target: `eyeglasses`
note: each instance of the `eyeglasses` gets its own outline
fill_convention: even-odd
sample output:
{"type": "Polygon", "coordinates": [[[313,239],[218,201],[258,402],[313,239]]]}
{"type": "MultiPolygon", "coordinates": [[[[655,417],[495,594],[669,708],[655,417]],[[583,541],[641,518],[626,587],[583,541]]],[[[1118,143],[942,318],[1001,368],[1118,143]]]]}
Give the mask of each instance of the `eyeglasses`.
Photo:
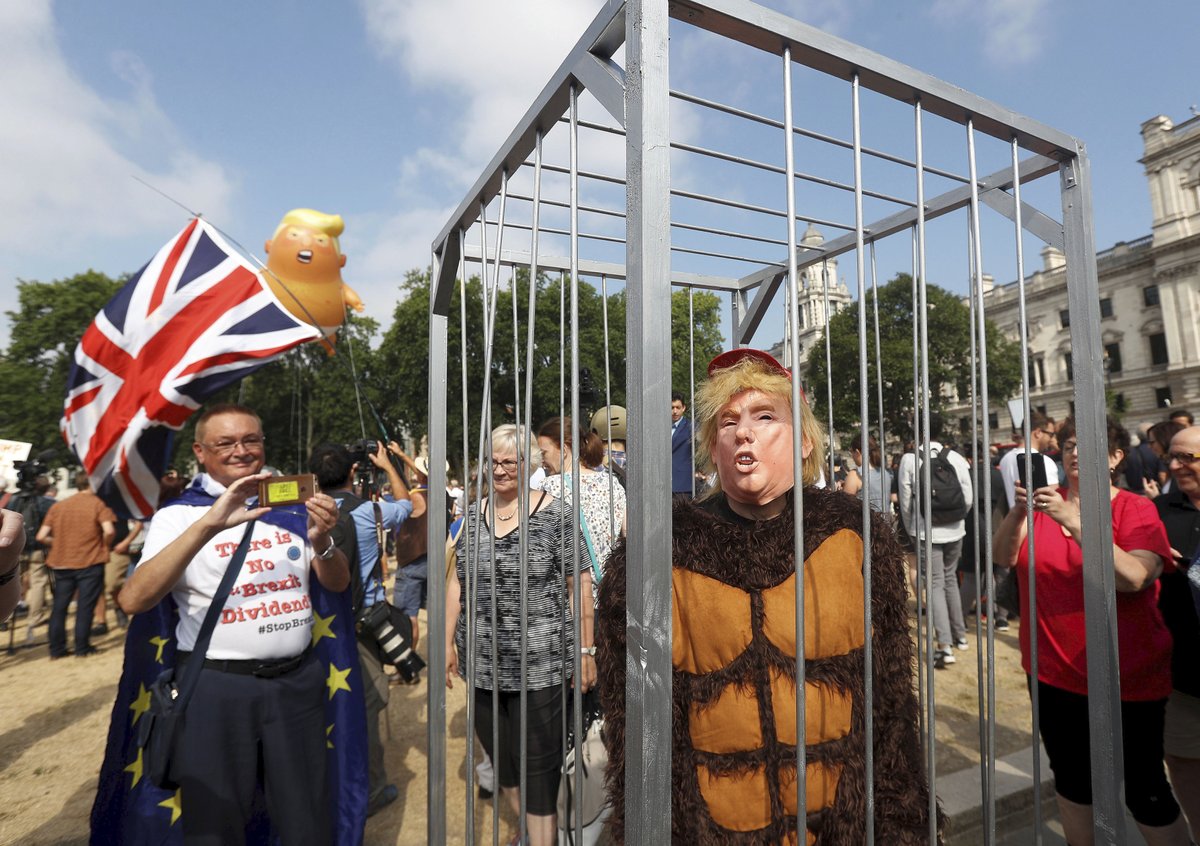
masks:
{"type": "Polygon", "coordinates": [[[1200,460],[1200,455],[1184,452],[1171,451],[1167,456],[1169,462],[1176,462],[1182,465],[1192,464],[1200,460]]]}
{"type": "Polygon", "coordinates": [[[499,460],[492,459],[492,465],[495,470],[503,470],[507,473],[511,474],[516,472],[518,466],[517,461],[513,459],[499,460]]]}
{"type": "Polygon", "coordinates": [[[1077,441],[1071,440],[1061,445],[1061,450],[1063,453],[1076,452],[1078,444],[1077,441]]]}
{"type": "Polygon", "coordinates": [[[212,444],[200,442],[201,446],[218,455],[227,455],[233,453],[239,446],[249,452],[257,452],[263,449],[266,437],[259,435],[250,435],[237,440],[222,440],[212,444]]]}

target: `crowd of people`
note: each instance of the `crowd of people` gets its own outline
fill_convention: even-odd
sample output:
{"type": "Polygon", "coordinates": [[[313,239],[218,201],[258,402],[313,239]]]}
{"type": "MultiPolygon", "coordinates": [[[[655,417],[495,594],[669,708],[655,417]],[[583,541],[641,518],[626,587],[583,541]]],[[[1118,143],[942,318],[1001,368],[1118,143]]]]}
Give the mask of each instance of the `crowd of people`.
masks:
{"type": "MultiPolygon", "coordinates": [[[[932,523],[926,533],[924,504],[914,492],[926,452],[912,449],[893,459],[889,502],[883,500],[890,478],[873,455],[865,467],[858,449],[834,481],[843,491],[862,496],[864,475],[875,481],[871,500],[892,516],[915,568],[919,549],[928,539],[932,553],[924,566],[929,613],[935,634],[935,668],[946,669],[955,663],[954,650],[969,648],[965,618],[972,612],[987,616],[995,631],[1008,632],[1010,615],[1037,625],[1021,625],[1018,641],[1032,696],[1035,685],[1040,734],[1054,774],[1060,818],[1070,843],[1092,843],[1092,804],[1088,725],[1088,690],[1079,481],[1081,465],[1074,419],[1056,421],[1036,410],[1031,413],[1028,451],[1020,428],[1004,448],[975,446],[960,453],[936,440],[930,444],[932,523]],[[969,509],[938,520],[937,458],[947,457],[969,509]],[[992,600],[977,574],[992,546],[994,572],[992,600]],[[1032,511],[1034,563],[1030,567],[1027,517],[1032,511]],[[991,501],[984,496],[984,473],[990,481],[991,501]],[[976,455],[982,460],[977,474],[969,466],[976,455]],[[1037,667],[1032,663],[1036,631],[1037,667]]],[[[1197,603],[1200,581],[1191,563],[1200,550],[1200,432],[1188,410],[1174,409],[1166,420],[1139,426],[1140,443],[1132,445],[1129,433],[1110,417],[1106,428],[1107,451],[1084,466],[1107,470],[1111,505],[1126,796],[1127,806],[1147,844],[1191,843],[1189,825],[1200,825],[1200,675],[1191,659],[1200,643],[1197,603]]]]}
{"type": "MultiPolygon", "coordinates": [[[[481,797],[496,791],[518,813],[530,844],[546,846],[559,840],[565,692],[575,684],[604,717],[609,811],[599,820],[621,839],[624,808],[626,413],[613,405],[584,423],[552,416],[531,432],[509,423],[490,432],[488,464],[431,496],[427,458],[411,458],[395,443],[374,443],[359,455],[340,443],[317,445],[308,462],[320,488],[302,506],[293,545],[285,549],[253,496],[269,474],[262,423],[250,408],[220,404],[200,415],[193,450],[200,474],[190,479],[171,469],[162,479],[162,506],[147,524],[117,518],[80,473],[62,501],[43,477],[0,526],[0,616],[24,614],[28,640],[47,621],[50,659],[95,654],[91,638],[142,613],[173,597],[179,662],[204,661],[171,771],[182,788],[186,842],[239,842],[257,789],[284,843],[330,843],[334,814],[325,783],[324,678],[314,659],[310,582],[350,595],[366,715],[366,816],[376,813],[400,795],[386,771],[380,725],[391,684],[421,682],[417,647],[429,576],[426,522],[431,507],[447,509],[446,684],[467,683],[483,760],[477,771],[481,797]],[[190,655],[230,554],[245,534],[272,571],[269,587],[289,618],[268,628],[239,619],[260,580],[240,575],[204,655],[190,655]],[[250,756],[228,754],[231,746],[259,749],[250,756]],[[72,644],[65,624],[75,601],[72,644]]],[[[940,439],[885,460],[876,438],[854,436],[849,458],[826,477],[825,434],[801,396],[803,455],[793,465],[791,374],[765,352],[742,349],[714,358],[690,416],[683,395],[672,400],[674,784],[673,831],[678,842],[721,843],[741,831],[777,840],[795,836],[795,660],[805,648],[809,830],[827,843],[860,843],[863,832],[862,654],[870,630],[874,657],[876,836],[890,843],[925,843],[929,830],[927,787],[920,771],[908,601],[918,551],[928,577],[916,605],[934,631],[934,666],[945,671],[968,645],[966,617],[979,613],[1000,633],[1020,617],[1019,643],[1069,842],[1090,843],[1092,825],[1078,452],[1074,422],[1031,414],[1029,451],[1018,433],[1006,450],[975,448],[971,457],[940,439]],[[872,523],[872,621],[863,627],[862,505],[866,498],[872,523]],[[804,492],[805,582],[798,596],[791,548],[797,483],[804,492]],[[993,598],[975,576],[989,544],[995,565],[993,598]],[[796,638],[795,604],[805,602],[805,639],[796,638]],[[1032,513],[1034,559],[1025,533],[1032,513]]],[[[1110,420],[1106,466],[1109,471],[1127,805],[1148,844],[1189,843],[1189,820],[1200,821],[1200,672],[1189,659],[1200,640],[1191,563],[1200,546],[1200,430],[1185,411],[1141,429],[1139,444],[1110,420]]]]}

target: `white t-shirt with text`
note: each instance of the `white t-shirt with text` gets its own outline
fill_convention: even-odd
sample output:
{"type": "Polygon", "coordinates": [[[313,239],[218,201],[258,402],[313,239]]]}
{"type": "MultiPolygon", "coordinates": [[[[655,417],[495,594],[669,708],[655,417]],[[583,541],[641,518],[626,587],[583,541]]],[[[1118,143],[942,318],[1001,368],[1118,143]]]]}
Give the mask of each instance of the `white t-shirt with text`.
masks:
{"type": "MultiPolygon", "coordinates": [[[[230,660],[272,660],[298,656],[310,643],[313,618],[309,588],[311,549],[305,536],[259,521],[254,524],[251,546],[215,628],[205,657],[230,660]]],[[[244,524],[220,532],[197,553],[171,592],[180,612],[176,634],[178,650],[191,651],[215,592],[245,530],[244,524]]],[[[150,524],[139,567],[153,558],[206,513],[209,507],[173,503],[156,512],[150,524]]],[[[225,488],[205,476],[202,480],[205,490],[218,497],[225,488]]]]}

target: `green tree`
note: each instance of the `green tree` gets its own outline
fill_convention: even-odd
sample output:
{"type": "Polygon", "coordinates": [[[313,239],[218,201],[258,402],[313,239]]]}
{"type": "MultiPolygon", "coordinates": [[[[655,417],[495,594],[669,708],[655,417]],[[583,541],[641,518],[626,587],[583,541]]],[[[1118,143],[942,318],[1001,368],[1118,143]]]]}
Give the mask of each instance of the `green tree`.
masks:
{"type": "MultiPolygon", "coordinates": [[[[879,289],[879,313],[884,415],[888,432],[906,440],[913,437],[913,332],[912,277],[902,272],[879,289]]],[[[952,388],[963,398],[968,397],[972,367],[970,356],[970,311],[959,297],[935,285],[927,285],[928,354],[931,423],[939,424],[949,400],[943,389],[952,388]]],[[[845,432],[859,425],[860,398],[858,324],[858,301],[829,320],[831,371],[837,375],[833,382],[833,417],[835,429],[845,432]]],[[[989,395],[993,402],[1003,401],[1020,388],[1019,345],[1007,339],[990,320],[986,325],[989,395]]],[[[807,368],[809,388],[819,418],[824,419],[828,383],[823,336],[815,343],[807,368]]],[[[867,292],[867,349],[869,404],[873,427],[877,410],[876,348],[874,338],[873,293],[867,292]]],[[[933,425],[934,436],[941,426],[933,425]]]]}
{"type": "Polygon", "coordinates": [[[113,279],[104,274],[90,270],[71,277],[50,282],[20,280],[17,284],[17,309],[5,312],[12,328],[8,349],[0,357],[0,382],[4,387],[4,402],[0,404],[0,437],[32,443],[34,453],[50,448],[60,448],[59,465],[78,464],[66,450],[59,430],[68,373],[80,338],[97,314],[128,278],[113,279]]]}
{"type": "Polygon", "coordinates": [[[691,319],[689,323],[689,292],[676,290],[672,294],[672,390],[680,392],[685,398],[685,403],[690,406],[689,394],[692,380],[698,385],[705,379],[708,362],[723,350],[719,322],[719,299],[715,293],[700,291],[692,294],[691,319]],[[691,340],[693,347],[691,357],[694,369],[689,378],[689,324],[692,327],[691,340]]]}
{"type": "MultiPolygon", "coordinates": [[[[429,274],[413,270],[402,285],[403,297],[394,310],[392,325],[384,335],[378,351],[378,366],[386,376],[389,392],[383,402],[388,414],[415,437],[428,433],[429,274]]],[[[547,418],[570,410],[570,370],[565,371],[565,402],[561,402],[560,379],[563,360],[570,365],[570,290],[561,290],[559,277],[540,276],[535,291],[535,320],[531,419],[535,427],[547,418]]],[[[507,281],[496,295],[492,353],[491,406],[492,426],[515,421],[518,380],[524,402],[529,285],[528,272],[521,270],[516,273],[517,336],[514,344],[513,295],[507,281]]],[[[589,283],[581,281],[578,288],[580,392],[582,418],[604,404],[605,386],[603,299],[589,283]]],[[[486,353],[483,286],[476,275],[466,282],[467,309],[466,344],[469,456],[478,449],[486,353]]],[[[462,447],[462,346],[460,288],[456,282],[449,309],[447,449],[452,465],[458,466],[462,447]]],[[[609,304],[609,360],[612,403],[624,405],[624,301],[615,294],[609,304]]]]}

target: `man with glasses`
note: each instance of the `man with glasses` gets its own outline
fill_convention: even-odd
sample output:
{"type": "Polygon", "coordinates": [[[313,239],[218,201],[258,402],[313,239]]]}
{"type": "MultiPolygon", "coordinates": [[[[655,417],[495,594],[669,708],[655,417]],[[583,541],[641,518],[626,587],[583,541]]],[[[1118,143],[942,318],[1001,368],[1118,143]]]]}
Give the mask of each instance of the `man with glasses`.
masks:
{"type": "MultiPolygon", "coordinates": [[[[1031,443],[1031,451],[1034,455],[1034,462],[1041,461],[1045,464],[1047,485],[1057,486],[1059,479],[1058,469],[1055,463],[1049,456],[1039,454],[1054,449],[1056,442],[1056,434],[1051,421],[1046,415],[1035,410],[1030,413],[1031,443]]],[[[1002,477],[1008,508],[1013,509],[1015,502],[1015,485],[1019,478],[1019,466],[1024,464],[1025,444],[1022,430],[1018,429],[1013,432],[1017,445],[1001,458],[999,468],[1002,477]]]]}
{"type": "Polygon", "coordinates": [[[179,499],[158,511],[152,520],[140,563],[120,594],[119,601],[129,615],[151,609],[170,592],[180,610],[176,629],[177,663],[205,661],[172,756],[172,777],[180,784],[184,843],[243,843],[257,785],[261,783],[273,828],[285,844],[328,844],[332,839],[326,783],[325,673],[311,650],[313,614],[308,585],[313,574],[326,590],[341,592],[350,584],[346,558],[329,536],[339,515],[335,501],[325,493],[313,494],[300,515],[251,505],[259,481],[265,479],[265,441],[259,417],[245,406],[225,404],[213,406],[198,419],[193,451],[203,470],[179,499]],[[250,550],[230,593],[204,656],[191,656],[201,624],[249,521],[254,520],[250,550]]]}
{"type": "Polygon", "coordinates": [[[1164,572],[1160,578],[1159,607],[1173,640],[1171,667],[1173,688],[1167,702],[1164,730],[1164,753],[1174,791],[1190,825],[1194,839],[1200,831],[1200,661],[1200,624],[1194,599],[1200,592],[1191,587],[1189,576],[1199,565],[1193,560],[1200,549],[1200,426],[1191,426],[1180,431],[1172,438],[1166,459],[1174,483],[1170,490],[1156,498],[1155,504],[1166,529],[1178,569],[1164,572]]]}

